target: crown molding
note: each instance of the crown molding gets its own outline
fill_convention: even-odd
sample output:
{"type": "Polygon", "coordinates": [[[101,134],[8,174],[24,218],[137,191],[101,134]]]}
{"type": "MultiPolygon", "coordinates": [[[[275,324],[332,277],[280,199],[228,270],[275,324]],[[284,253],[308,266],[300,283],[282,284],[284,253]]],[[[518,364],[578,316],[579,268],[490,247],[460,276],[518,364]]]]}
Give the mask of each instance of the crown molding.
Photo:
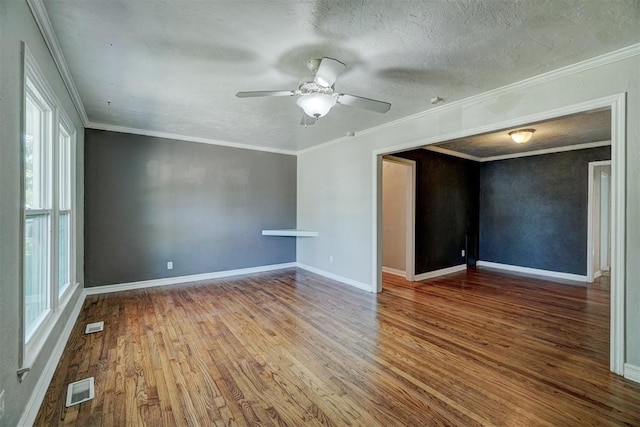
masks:
{"type": "MultiPolygon", "coordinates": [[[[345,136],[332,140],[302,149],[296,151],[296,155],[299,155],[325,148],[342,142],[347,142],[350,140],[358,139],[357,138],[361,133],[356,131],[355,136],[345,136]]],[[[364,131],[363,132],[374,129],[378,129],[386,125],[381,125],[374,128],[371,128],[364,131]]]]}
{"type": "Polygon", "coordinates": [[[518,153],[496,156],[486,157],[481,159],[480,162],[487,162],[517,158],[541,155],[563,152],[587,149],[607,146],[611,146],[611,140],[602,141],[565,146],[518,153]]]}
{"type": "Polygon", "coordinates": [[[426,150],[443,154],[464,159],[480,162],[484,160],[479,157],[456,151],[444,148],[437,145],[431,145],[429,146],[421,147],[426,150]]]}
{"type": "Polygon", "coordinates": [[[124,133],[154,137],[177,140],[196,143],[200,143],[242,149],[288,155],[296,155],[295,151],[238,143],[229,142],[225,141],[206,138],[189,136],[164,132],[154,131],[136,128],[99,123],[89,122],[84,126],[88,129],[92,129],[124,133]]]}

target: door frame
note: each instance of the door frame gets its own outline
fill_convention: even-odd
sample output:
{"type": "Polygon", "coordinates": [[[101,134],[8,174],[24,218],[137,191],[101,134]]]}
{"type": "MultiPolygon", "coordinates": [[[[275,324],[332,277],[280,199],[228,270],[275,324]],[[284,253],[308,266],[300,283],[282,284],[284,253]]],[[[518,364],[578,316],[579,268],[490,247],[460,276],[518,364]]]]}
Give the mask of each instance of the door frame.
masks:
{"type": "Polygon", "coordinates": [[[404,165],[409,168],[406,186],[406,207],[405,250],[405,279],[408,281],[414,281],[415,273],[415,213],[416,181],[416,163],[414,160],[406,159],[390,155],[385,155],[381,160],[404,165]]]}

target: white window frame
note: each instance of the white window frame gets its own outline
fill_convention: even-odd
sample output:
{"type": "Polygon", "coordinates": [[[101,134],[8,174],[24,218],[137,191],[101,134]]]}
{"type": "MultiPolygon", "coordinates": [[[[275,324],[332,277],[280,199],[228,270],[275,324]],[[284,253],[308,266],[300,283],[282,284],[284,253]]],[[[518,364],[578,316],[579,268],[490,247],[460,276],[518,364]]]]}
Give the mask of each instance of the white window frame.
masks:
{"type": "Polygon", "coordinates": [[[56,96],[27,46],[23,42],[23,71],[22,96],[20,154],[21,193],[20,252],[20,331],[19,377],[31,367],[78,285],[76,281],[76,203],[75,199],[76,189],[76,130],[71,121],[62,108],[56,96]],[[32,330],[28,335],[26,330],[25,295],[26,288],[25,275],[25,225],[27,217],[36,214],[48,214],[47,295],[47,308],[32,330]],[[25,205],[25,155],[24,146],[26,135],[27,96],[38,101],[38,106],[47,111],[42,133],[50,141],[48,157],[49,176],[45,178],[49,181],[48,203],[43,208],[39,206],[35,209],[27,209],[25,205]],[[69,284],[60,295],[58,282],[59,218],[60,213],[70,214],[69,225],[69,284]],[[68,135],[70,153],[69,166],[70,179],[69,200],[69,209],[60,209],[59,189],[60,185],[60,141],[61,129],[68,135]]]}

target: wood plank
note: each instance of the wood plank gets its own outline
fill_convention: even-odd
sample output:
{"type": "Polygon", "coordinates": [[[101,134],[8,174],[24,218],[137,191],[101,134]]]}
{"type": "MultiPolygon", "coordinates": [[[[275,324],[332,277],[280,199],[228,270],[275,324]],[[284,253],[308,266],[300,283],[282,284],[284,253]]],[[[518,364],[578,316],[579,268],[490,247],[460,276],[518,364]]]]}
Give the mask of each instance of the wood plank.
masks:
{"type": "Polygon", "coordinates": [[[290,426],[305,425],[640,425],[640,386],[608,372],[609,342],[609,289],[605,281],[584,287],[482,269],[472,270],[414,283],[384,273],[384,291],[376,296],[301,270],[292,269],[246,276],[88,297],[63,354],[36,420],[38,426],[67,425],[267,425],[290,426]],[[66,384],[89,376],[96,377],[96,399],[66,409],[65,404],[66,384]],[[106,331],[84,336],[84,324],[104,319],[106,331]]]}

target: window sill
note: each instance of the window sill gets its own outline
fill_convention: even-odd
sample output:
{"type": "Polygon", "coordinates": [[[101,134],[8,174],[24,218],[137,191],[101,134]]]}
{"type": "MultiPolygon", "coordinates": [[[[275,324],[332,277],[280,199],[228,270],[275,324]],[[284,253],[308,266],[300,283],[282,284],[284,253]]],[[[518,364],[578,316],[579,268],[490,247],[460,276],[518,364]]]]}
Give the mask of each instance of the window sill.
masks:
{"type": "Polygon", "coordinates": [[[24,353],[22,365],[18,370],[18,374],[21,379],[25,377],[25,373],[31,368],[38,357],[43,347],[50,337],[51,333],[58,323],[69,302],[79,286],[79,282],[68,287],[60,300],[56,311],[48,314],[43,320],[40,326],[29,340],[24,346],[24,353]]]}

